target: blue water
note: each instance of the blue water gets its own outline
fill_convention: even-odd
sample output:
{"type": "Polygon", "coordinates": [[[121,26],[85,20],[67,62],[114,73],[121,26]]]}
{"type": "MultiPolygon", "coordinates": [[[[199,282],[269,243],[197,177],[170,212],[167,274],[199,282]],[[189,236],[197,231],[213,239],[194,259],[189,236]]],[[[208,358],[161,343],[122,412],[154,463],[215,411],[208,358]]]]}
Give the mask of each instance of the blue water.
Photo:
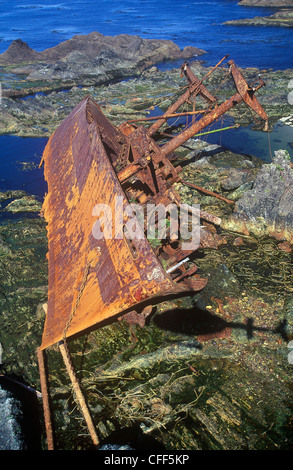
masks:
{"type": "Polygon", "coordinates": [[[0,191],[15,190],[22,190],[35,195],[39,198],[43,198],[46,188],[46,184],[43,177],[43,170],[39,166],[44,148],[48,139],[44,138],[23,138],[15,136],[0,136],[0,191]],[[22,163],[30,163],[30,167],[25,167],[22,163]]]}
{"type": "Polygon", "coordinates": [[[239,7],[237,0],[203,0],[199,1],[181,0],[110,0],[89,1],[76,0],[64,2],[41,0],[0,0],[0,53],[4,52],[13,40],[19,38],[28,43],[33,49],[40,51],[53,46],[77,34],[87,34],[93,31],[97,31],[105,35],[130,34],[146,38],[171,39],[182,48],[189,45],[201,48],[209,52],[205,57],[207,64],[214,64],[227,53],[235,60],[239,66],[251,66],[266,68],[284,69],[293,65],[292,31],[288,28],[266,27],[226,26],[221,23],[228,20],[273,14],[274,9],[262,8],[239,7]]]}

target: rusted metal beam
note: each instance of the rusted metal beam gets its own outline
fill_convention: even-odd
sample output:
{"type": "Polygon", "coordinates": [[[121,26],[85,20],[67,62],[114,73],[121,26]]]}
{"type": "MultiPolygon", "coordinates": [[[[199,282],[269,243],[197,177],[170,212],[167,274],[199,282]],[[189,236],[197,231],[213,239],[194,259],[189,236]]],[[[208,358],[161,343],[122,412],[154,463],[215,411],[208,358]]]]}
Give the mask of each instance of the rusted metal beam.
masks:
{"type": "Polygon", "coordinates": [[[78,381],[66,347],[63,341],[59,343],[59,347],[66,369],[71,381],[74,392],[82,413],[86,422],[90,435],[94,445],[98,446],[100,442],[91,416],[83,394],[78,381]]]}
{"type": "Polygon", "coordinates": [[[242,102],[242,97],[238,92],[229,99],[213,110],[198,121],[192,125],[161,147],[162,155],[166,156],[170,155],[174,151],[180,146],[182,145],[192,137],[202,130],[202,129],[216,121],[218,118],[224,114],[238,103],[242,102]]]}
{"type": "Polygon", "coordinates": [[[180,180],[181,183],[197,190],[204,193],[219,199],[229,204],[235,204],[235,201],[229,199],[216,193],[199,186],[181,179],[180,180]]]}
{"type": "Polygon", "coordinates": [[[51,414],[49,398],[48,384],[47,377],[45,359],[45,354],[47,353],[40,348],[37,348],[37,354],[40,377],[40,380],[42,396],[43,407],[45,427],[46,431],[47,441],[48,450],[54,450],[54,439],[52,423],[51,418],[51,414]]]}
{"type": "Polygon", "coordinates": [[[220,226],[222,221],[220,217],[214,216],[214,215],[202,210],[200,210],[200,218],[201,218],[216,225],[220,226]]]}
{"type": "MultiPolygon", "coordinates": [[[[229,99],[213,109],[210,113],[204,116],[203,118],[192,125],[180,134],[161,147],[162,154],[166,156],[172,153],[177,148],[199,132],[204,128],[214,122],[220,117],[240,102],[243,101],[265,121],[265,130],[267,129],[268,121],[268,116],[254,95],[254,90],[248,85],[233,61],[229,61],[229,65],[230,71],[234,79],[238,92],[229,99]]],[[[260,85],[264,86],[264,82],[260,85]]]]}
{"type": "Polygon", "coordinates": [[[248,85],[239,70],[236,66],[233,60],[228,62],[228,63],[231,74],[234,80],[235,85],[238,92],[242,97],[243,101],[254,111],[265,121],[265,125],[264,130],[267,131],[268,129],[268,118],[267,114],[262,107],[256,98],[254,93],[260,88],[266,85],[264,81],[260,77],[260,83],[258,87],[252,87],[248,85]]]}
{"type": "Polygon", "coordinates": [[[198,110],[190,112],[175,113],[171,114],[166,114],[157,116],[153,116],[145,118],[139,118],[127,121],[129,123],[141,122],[148,121],[159,120],[163,119],[166,120],[168,119],[181,117],[188,116],[192,116],[205,113],[208,109],[200,109],[202,110],[198,110]]]}
{"type": "MultiPolygon", "coordinates": [[[[203,85],[203,83],[209,75],[213,73],[214,70],[222,64],[222,62],[228,57],[227,55],[221,59],[201,80],[196,79],[196,83],[191,83],[188,89],[176,102],[169,107],[165,114],[171,114],[178,110],[181,105],[185,103],[191,96],[197,94],[201,91],[202,92],[208,91],[203,85]]],[[[148,130],[148,135],[153,135],[164,123],[166,119],[161,119],[152,125],[148,130]]],[[[186,64],[184,64],[184,65],[186,69],[186,64]]]]}
{"type": "MultiPolygon", "coordinates": [[[[264,131],[268,130],[268,116],[256,98],[254,92],[266,84],[261,80],[259,87],[250,87],[246,82],[233,60],[228,62],[229,67],[229,71],[234,80],[237,91],[237,93],[219,106],[216,105],[216,98],[211,95],[206,88],[202,89],[202,83],[205,79],[214,69],[220,65],[227,56],[226,56],[200,81],[197,79],[192,82],[195,76],[185,63],[182,68],[190,83],[189,89],[167,111],[165,115],[175,112],[190,96],[196,89],[211,104],[215,107],[205,114],[199,121],[195,122],[184,131],[176,136],[161,148],[163,155],[169,155],[180,146],[207,126],[214,122],[234,106],[243,101],[265,121],[264,131]]],[[[165,121],[165,119],[160,119],[150,127],[148,132],[151,136],[165,121]]]]}
{"type": "Polygon", "coordinates": [[[196,85],[198,92],[207,102],[212,103],[216,102],[217,98],[212,95],[203,84],[202,81],[197,78],[190,68],[189,68],[187,63],[186,63],[181,66],[182,74],[184,74],[188,81],[192,86],[196,85]]]}

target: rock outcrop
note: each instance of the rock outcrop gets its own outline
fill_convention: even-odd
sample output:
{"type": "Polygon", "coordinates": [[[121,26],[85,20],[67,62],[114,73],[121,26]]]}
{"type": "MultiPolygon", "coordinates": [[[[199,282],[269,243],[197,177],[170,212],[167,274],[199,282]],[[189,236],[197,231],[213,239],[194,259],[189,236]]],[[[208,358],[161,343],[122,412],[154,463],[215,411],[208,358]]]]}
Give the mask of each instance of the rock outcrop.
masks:
{"type": "Polygon", "coordinates": [[[21,40],[14,41],[4,53],[0,55],[0,66],[16,66],[11,69],[13,73],[25,75],[27,80],[81,80],[85,77],[95,77],[95,83],[100,83],[108,80],[119,79],[139,74],[148,67],[156,63],[166,60],[186,59],[206,52],[194,47],[186,47],[182,50],[173,41],[165,40],[142,39],[138,36],[134,36],[123,34],[111,37],[103,35],[97,32],[93,32],[87,35],[78,35],[53,47],[37,53],[21,40]]]}
{"type": "Polygon", "coordinates": [[[293,1],[291,0],[241,0],[238,5],[245,6],[266,7],[278,8],[281,7],[293,7],[293,1]]]}
{"type": "Polygon", "coordinates": [[[241,25],[264,26],[270,26],[289,27],[293,28],[293,10],[281,10],[272,15],[263,17],[257,17],[245,19],[231,20],[224,23],[224,24],[229,25],[241,25]]]}
{"type": "Polygon", "coordinates": [[[257,175],[252,189],[246,192],[236,203],[234,212],[224,224],[224,228],[236,231],[240,231],[248,235],[253,234],[257,236],[270,236],[280,240],[285,240],[292,244],[293,242],[293,194],[292,190],[293,180],[293,171],[290,159],[285,150],[276,152],[272,163],[263,165],[261,169],[257,175]]]}

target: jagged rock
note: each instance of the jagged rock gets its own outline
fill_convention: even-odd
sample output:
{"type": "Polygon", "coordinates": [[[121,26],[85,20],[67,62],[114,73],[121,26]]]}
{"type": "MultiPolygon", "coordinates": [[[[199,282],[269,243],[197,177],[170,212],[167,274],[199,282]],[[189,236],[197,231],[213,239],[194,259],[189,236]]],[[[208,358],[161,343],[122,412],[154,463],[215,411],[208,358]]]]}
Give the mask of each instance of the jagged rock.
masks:
{"type": "Polygon", "coordinates": [[[292,191],[293,179],[293,171],[289,157],[286,151],[280,150],[276,152],[272,163],[263,165],[256,177],[253,188],[245,193],[236,203],[234,212],[227,220],[222,223],[222,227],[235,231],[239,231],[247,235],[251,233],[258,236],[268,235],[280,240],[286,240],[290,243],[293,243],[293,195],[292,191]]]}
{"type": "Polygon", "coordinates": [[[36,212],[41,211],[42,206],[41,203],[31,196],[25,196],[20,199],[16,199],[14,200],[6,206],[5,211],[6,212],[10,212],[14,213],[19,212],[36,212]]]}
{"type": "MultiPolygon", "coordinates": [[[[201,49],[189,46],[182,50],[174,42],[167,40],[143,39],[138,36],[123,34],[115,36],[104,36],[96,31],[86,35],[78,35],[53,47],[37,53],[21,40],[14,41],[4,53],[0,55],[0,65],[19,65],[12,72],[27,75],[27,80],[73,80],[84,79],[85,76],[96,77],[95,83],[99,83],[114,79],[138,75],[149,66],[165,60],[187,59],[205,52],[201,49]]],[[[8,94],[3,91],[3,96],[11,96],[8,94]]]]}
{"type": "Polygon", "coordinates": [[[20,39],[18,39],[13,41],[6,51],[2,54],[0,54],[1,59],[0,59],[2,63],[14,63],[35,60],[38,58],[39,53],[30,48],[27,43],[24,42],[20,39]]]}
{"type": "Polygon", "coordinates": [[[236,297],[240,295],[242,287],[238,280],[228,268],[225,264],[221,264],[223,265],[218,266],[210,276],[209,281],[207,285],[202,291],[199,295],[199,298],[203,299],[207,305],[210,300],[210,298],[215,297],[220,299],[229,296],[236,297]]]}
{"type": "Polygon", "coordinates": [[[287,296],[286,300],[285,301],[285,310],[286,328],[286,332],[289,338],[292,339],[293,337],[293,296],[287,296]]]}
{"type": "Polygon", "coordinates": [[[253,177],[251,172],[248,170],[242,170],[234,168],[232,168],[229,172],[228,176],[226,178],[221,181],[221,184],[222,188],[229,191],[237,188],[243,184],[249,182],[247,181],[251,181],[253,177]]]}

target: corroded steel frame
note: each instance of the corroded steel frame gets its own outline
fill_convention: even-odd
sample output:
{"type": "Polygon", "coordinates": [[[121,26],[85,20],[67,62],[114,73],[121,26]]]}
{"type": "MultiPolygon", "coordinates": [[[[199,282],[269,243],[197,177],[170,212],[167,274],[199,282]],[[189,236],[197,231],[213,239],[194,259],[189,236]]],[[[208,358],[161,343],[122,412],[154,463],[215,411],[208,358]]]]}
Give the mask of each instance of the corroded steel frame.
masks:
{"type": "MultiPolygon", "coordinates": [[[[229,61],[229,70],[234,79],[237,91],[231,98],[218,106],[217,100],[193,74],[186,63],[181,69],[189,81],[189,90],[149,129],[126,122],[117,128],[107,119],[97,104],[89,97],[85,98],[69,115],[50,138],[44,152],[45,176],[48,183],[48,192],[44,204],[44,215],[48,223],[49,263],[49,279],[48,306],[41,349],[45,349],[66,337],[73,337],[101,324],[108,319],[117,318],[130,311],[139,309],[142,304],[155,302],[163,296],[201,290],[208,282],[197,274],[195,265],[186,269],[184,259],[189,253],[183,252],[179,244],[174,248],[171,244],[163,243],[161,250],[162,259],[166,259],[170,267],[173,262],[176,267],[167,271],[145,236],[138,240],[129,240],[123,231],[122,238],[96,239],[92,231],[95,204],[106,204],[117,217],[116,196],[123,200],[123,209],[127,206],[130,198],[143,205],[149,203],[180,204],[180,199],[172,184],[179,180],[180,167],[175,167],[171,162],[172,153],[175,149],[237,104],[244,101],[267,122],[267,116],[254,96],[255,89],[248,86],[234,63],[229,61]],[[171,113],[175,112],[187,99],[198,94],[209,103],[203,117],[168,142],[160,146],[152,137],[171,113]]],[[[208,242],[204,232],[200,245],[205,246],[208,242]]],[[[129,219],[123,210],[123,227],[129,219]]]]}
{"type": "MultiPolygon", "coordinates": [[[[99,108],[90,98],[85,98],[70,114],[51,137],[44,152],[44,171],[48,186],[48,192],[43,206],[44,216],[47,221],[48,243],[49,279],[48,306],[42,344],[42,350],[63,339],[63,334],[69,320],[70,324],[66,331],[68,337],[78,334],[112,317],[135,307],[145,301],[156,297],[200,289],[206,284],[206,279],[202,279],[198,276],[189,282],[182,278],[178,284],[166,273],[146,238],[131,241],[131,245],[125,235],[120,239],[95,239],[92,230],[94,220],[93,209],[96,204],[108,204],[115,215],[115,199],[118,195],[123,202],[123,208],[129,203],[112,163],[118,162],[122,144],[125,144],[125,137],[108,122],[99,108]],[[87,266],[89,270],[85,285],[83,285],[83,276],[87,266]],[[82,288],[82,295],[76,308],[77,299],[82,288]],[[70,318],[74,308],[74,318],[70,318]]],[[[145,167],[140,178],[154,190],[149,172],[144,175],[145,167]]],[[[177,175],[168,161],[168,174],[172,179],[177,175]]],[[[164,189],[164,180],[160,186],[161,196],[164,189]]],[[[123,225],[127,224],[127,217],[124,213],[123,225]]],[[[137,147],[138,158],[142,157],[137,147]]]]}

